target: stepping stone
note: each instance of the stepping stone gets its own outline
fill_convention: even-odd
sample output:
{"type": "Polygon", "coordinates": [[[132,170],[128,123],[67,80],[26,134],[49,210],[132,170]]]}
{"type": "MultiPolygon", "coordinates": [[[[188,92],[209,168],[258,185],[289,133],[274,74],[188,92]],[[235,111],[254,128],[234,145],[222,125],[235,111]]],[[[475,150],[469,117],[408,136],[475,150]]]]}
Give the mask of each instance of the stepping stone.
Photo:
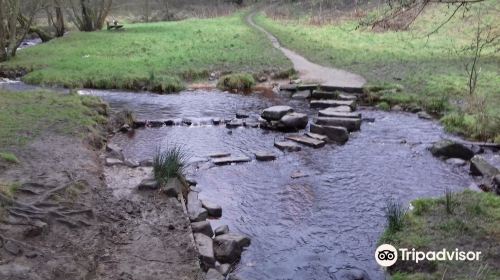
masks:
{"type": "Polygon", "coordinates": [[[349,132],[356,131],[360,130],[361,124],[361,119],[347,118],[342,118],[318,117],[315,121],[315,123],[319,125],[336,126],[345,127],[349,132]]]}
{"type": "Polygon", "coordinates": [[[358,119],[362,117],[361,114],[362,113],[352,112],[339,112],[335,110],[331,110],[331,108],[328,108],[324,110],[320,110],[318,113],[318,116],[323,117],[329,117],[348,118],[356,118],[358,119]]]}
{"type": "Polygon", "coordinates": [[[314,139],[306,136],[298,135],[290,135],[285,137],[288,140],[294,141],[304,145],[309,146],[315,148],[320,148],[324,146],[326,141],[314,139]]]}
{"type": "Polygon", "coordinates": [[[244,156],[227,156],[229,157],[224,157],[213,159],[213,163],[216,165],[225,165],[235,163],[251,162],[251,158],[244,156]]]}
{"type": "Polygon", "coordinates": [[[292,95],[292,99],[297,100],[303,100],[307,99],[311,97],[311,95],[310,91],[300,91],[292,95]]]}
{"type": "Polygon", "coordinates": [[[213,125],[220,125],[221,121],[221,119],[219,118],[214,118],[212,121],[213,125]]]}
{"type": "Polygon", "coordinates": [[[236,112],[236,118],[239,119],[247,118],[249,117],[249,113],[241,110],[240,110],[236,112]]]}
{"type": "Polygon", "coordinates": [[[207,210],[209,216],[213,217],[218,218],[222,216],[222,209],[220,205],[205,200],[201,200],[202,206],[204,208],[207,210]]]}
{"type": "Polygon", "coordinates": [[[231,122],[226,123],[226,128],[232,129],[230,128],[236,128],[240,127],[244,125],[244,122],[240,119],[234,119],[230,121],[231,122]]]}
{"type": "Polygon", "coordinates": [[[254,153],[257,160],[260,161],[271,161],[276,159],[276,155],[272,152],[258,151],[254,153]]]}
{"type": "Polygon", "coordinates": [[[294,179],[300,179],[298,178],[308,177],[309,175],[304,173],[301,171],[295,171],[295,172],[291,174],[291,178],[294,179]]]}
{"type": "Polygon", "coordinates": [[[254,128],[258,128],[260,124],[258,123],[260,122],[252,121],[248,121],[243,124],[247,127],[254,128]]]}
{"type": "Polygon", "coordinates": [[[304,90],[313,90],[317,89],[319,85],[317,84],[302,84],[297,86],[297,90],[301,91],[304,90]]]}
{"type": "Polygon", "coordinates": [[[275,120],[273,121],[278,121],[284,116],[289,113],[293,112],[293,108],[289,106],[274,106],[264,109],[261,115],[262,118],[267,120],[270,121],[275,120]]]}
{"type": "Polygon", "coordinates": [[[328,110],[328,112],[346,112],[346,113],[354,111],[350,108],[352,107],[346,106],[340,106],[336,107],[329,107],[321,111],[328,110]]]}
{"type": "Polygon", "coordinates": [[[340,91],[350,93],[363,93],[363,87],[344,87],[329,85],[320,85],[320,87],[318,87],[322,90],[329,91],[340,91]]]}
{"type": "Polygon", "coordinates": [[[331,92],[320,90],[314,90],[311,96],[312,98],[319,99],[337,99],[339,95],[337,92],[331,92]]]}
{"type": "Polygon", "coordinates": [[[318,134],[310,132],[307,132],[305,135],[311,138],[319,140],[324,141],[328,140],[328,137],[326,135],[318,134]]]}
{"type": "Polygon", "coordinates": [[[308,117],[306,114],[293,112],[287,114],[282,117],[280,121],[286,130],[298,130],[303,129],[307,126],[308,122],[308,117]]]}
{"type": "Polygon", "coordinates": [[[295,84],[284,84],[280,85],[280,90],[292,91],[296,91],[297,89],[297,85],[295,84]]]}
{"type": "Polygon", "coordinates": [[[339,143],[343,144],[348,141],[349,137],[349,133],[345,127],[329,126],[324,126],[316,124],[311,124],[310,129],[311,132],[313,133],[326,135],[329,139],[339,143]]]}
{"type": "Polygon", "coordinates": [[[283,151],[292,152],[296,152],[301,150],[301,147],[294,143],[295,142],[287,141],[280,141],[274,143],[274,146],[283,151]]]}
{"type": "Polygon", "coordinates": [[[356,102],[354,101],[340,100],[311,100],[310,105],[313,108],[324,108],[333,107],[344,106],[348,106],[352,109],[350,110],[355,110],[356,108],[356,102]]]}
{"type": "Polygon", "coordinates": [[[341,100],[351,100],[356,101],[358,99],[356,95],[348,94],[339,94],[338,99],[341,100]]]}
{"type": "Polygon", "coordinates": [[[210,158],[217,158],[228,157],[232,154],[224,152],[218,152],[216,153],[215,153],[208,155],[210,158]]]}
{"type": "Polygon", "coordinates": [[[133,123],[133,127],[136,128],[141,128],[146,126],[147,122],[146,120],[135,120],[133,123]]]}

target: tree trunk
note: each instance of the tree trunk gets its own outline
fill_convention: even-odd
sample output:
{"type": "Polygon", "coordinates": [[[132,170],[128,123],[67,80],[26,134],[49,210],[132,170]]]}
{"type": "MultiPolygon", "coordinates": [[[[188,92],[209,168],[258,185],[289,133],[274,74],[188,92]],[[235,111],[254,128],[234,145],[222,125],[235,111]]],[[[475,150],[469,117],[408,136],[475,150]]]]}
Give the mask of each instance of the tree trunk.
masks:
{"type": "Polygon", "coordinates": [[[64,15],[62,11],[61,4],[56,0],[55,3],[55,7],[56,19],[53,25],[54,25],[55,31],[55,36],[57,37],[61,37],[63,36],[65,32],[65,28],[64,15]]]}

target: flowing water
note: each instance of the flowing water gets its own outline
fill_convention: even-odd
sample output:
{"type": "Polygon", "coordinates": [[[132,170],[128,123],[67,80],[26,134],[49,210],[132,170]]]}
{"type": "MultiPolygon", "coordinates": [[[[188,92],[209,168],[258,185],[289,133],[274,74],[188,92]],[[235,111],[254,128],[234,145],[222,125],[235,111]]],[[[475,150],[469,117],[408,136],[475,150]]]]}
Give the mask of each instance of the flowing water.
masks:
{"type": "Polygon", "coordinates": [[[375,118],[373,123],[364,122],[361,131],[351,135],[351,139],[343,146],[328,145],[320,149],[305,148],[297,153],[283,153],[273,147],[274,140],[283,138],[284,134],[252,128],[227,129],[223,126],[211,126],[210,118],[232,118],[237,110],[247,110],[255,118],[263,108],[278,104],[287,104],[313,117],[316,113],[303,101],[293,101],[283,97],[256,93],[241,95],[212,91],[190,91],[172,95],[162,95],[108,91],[91,91],[87,93],[100,96],[116,109],[127,108],[135,112],[139,119],[190,118],[194,124],[190,126],[182,125],[159,128],[138,129],[132,134],[118,134],[111,140],[124,149],[125,156],[138,161],[151,158],[156,146],[183,145],[191,157],[189,172],[196,179],[201,190],[200,197],[220,204],[223,208],[223,218],[211,221],[213,227],[223,224],[229,225],[230,230],[248,235],[252,240],[235,272],[244,279],[341,279],[344,273],[363,270],[371,279],[385,279],[384,273],[374,261],[374,252],[378,238],[385,227],[384,206],[390,198],[406,203],[415,198],[441,196],[447,188],[456,191],[466,188],[471,181],[465,168],[454,167],[431,156],[427,149],[430,144],[442,138],[450,138],[437,123],[419,119],[413,114],[361,110],[364,117],[375,118]],[[235,155],[251,155],[256,150],[275,151],[279,158],[271,162],[253,162],[217,167],[205,162],[207,155],[216,152],[229,152],[235,155]],[[290,174],[299,171],[309,176],[293,180],[290,174]]]}

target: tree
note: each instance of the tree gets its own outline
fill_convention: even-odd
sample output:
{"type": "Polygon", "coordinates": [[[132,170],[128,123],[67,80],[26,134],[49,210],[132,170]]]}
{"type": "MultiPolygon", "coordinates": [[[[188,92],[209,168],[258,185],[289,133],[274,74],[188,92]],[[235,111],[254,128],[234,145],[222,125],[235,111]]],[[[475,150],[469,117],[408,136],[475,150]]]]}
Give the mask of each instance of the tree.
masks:
{"type": "Polygon", "coordinates": [[[56,37],[61,37],[64,35],[65,31],[65,23],[62,2],[61,4],[61,0],[50,0],[47,6],[46,7],[46,11],[48,20],[48,24],[52,26],[54,28],[56,37]]]}
{"type": "Polygon", "coordinates": [[[105,20],[111,9],[112,4],[112,0],[71,0],[69,2],[70,6],[69,10],[70,14],[70,18],[74,23],[80,31],[84,31],[87,32],[99,30],[103,27],[105,20]]]}

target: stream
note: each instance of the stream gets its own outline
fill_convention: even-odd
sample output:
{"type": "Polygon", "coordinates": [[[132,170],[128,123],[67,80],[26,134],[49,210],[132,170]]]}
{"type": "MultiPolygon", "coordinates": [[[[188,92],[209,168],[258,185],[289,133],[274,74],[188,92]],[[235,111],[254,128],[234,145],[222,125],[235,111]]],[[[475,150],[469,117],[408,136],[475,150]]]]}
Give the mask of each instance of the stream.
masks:
{"type": "Polygon", "coordinates": [[[446,188],[454,191],[464,190],[472,181],[466,167],[455,167],[433,157],[427,149],[434,142],[443,138],[454,138],[445,133],[437,122],[418,119],[415,114],[382,112],[360,108],[363,117],[374,118],[375,122],[364,122],[361,131],[351,134],[350,140],[343,146],[329,145],[319,149],[305,148],[295,153],[283,153],[273,147],[274,140],[282,139],[285,134],[253,128],[228,129],[223,126],[211,126],[211,118],[233,118],[238,109],[250,112],[250,118],[257,118],[260,110],[273,105],[286,104],[313,117],[316,113],[307,103],[272,94],[255,93],[243,95],[217,91],[188,91],[172,95],[91,90],[86,93],[99,96],[109,103],[113,109],[128,109],[133,111],[139,119],[190,119],[193,124],[154,128],[139,129],[131,134],[117,134],[111,141],[124,149],[125,156],[137,161],[151,159],[157,146],[182,145],[191,158],[188,173],[197,180],[201,199],[208,199],[223,206],[223,217],[217,220],[211,220],[213,228],[223,224],[229,225],[230,230],[251,236],[252,244],[244,253],[235,273],[245,279],[340,279],[348,272],[365,273],[372,279],[385,279],[385,274],[376,263],[373,256],[378,239],[385,226],[384,207],[390,198],[406,203],[416,198],[442,196],[446,188]],[[253,162],[224,166],[214,166],[206,161],[209,154],[223,152],[253,157],[253,150],[274,151],[279,158],[271,162],[253,162]],[[290,177],[297,170],[309,176],[296,179],[290,177]]]}

